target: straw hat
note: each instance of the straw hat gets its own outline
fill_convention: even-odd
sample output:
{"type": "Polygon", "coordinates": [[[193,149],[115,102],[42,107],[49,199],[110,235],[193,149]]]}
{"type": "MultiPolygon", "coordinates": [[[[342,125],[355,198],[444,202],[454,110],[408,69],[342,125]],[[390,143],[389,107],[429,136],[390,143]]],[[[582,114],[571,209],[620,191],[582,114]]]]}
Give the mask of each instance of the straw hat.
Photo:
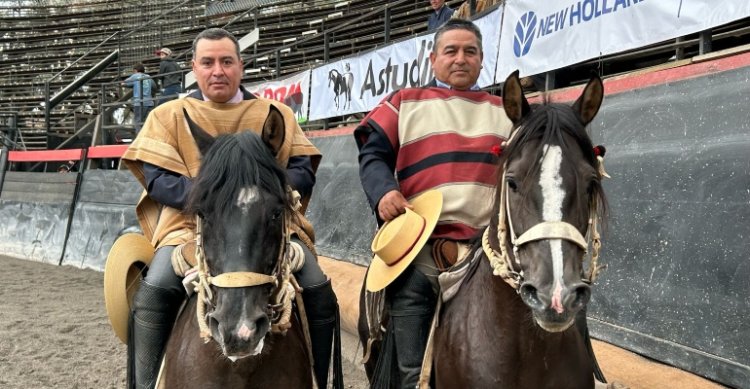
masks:
{"type": "Polygon", "coordinates": [[[105,266],[104,277],[104,292],[105,304],[110,323],[116,335],[123,343],[127,343],[128,333],[128,321],[132,300],[140,285],[141,275],[143,268],[149,266],[154,254],[154,249],[150,242],[141,234],[133,233],[128,233],[119,237],[115,242],[109,252],[105,266]]]}
{"type": "Polygon", "coordinates": [[[367,273],[366,284],[366,289],[371,292],[375,292],[384,288],[396,279],[416,257],[431,235],[441,213],[443,200],[442,193],[436,190],[431,190],[421,194],[410,201],[414,209],[406,209],[405,213],[383,224],[373,239],[371,247],[375,255],[367,273]]]}

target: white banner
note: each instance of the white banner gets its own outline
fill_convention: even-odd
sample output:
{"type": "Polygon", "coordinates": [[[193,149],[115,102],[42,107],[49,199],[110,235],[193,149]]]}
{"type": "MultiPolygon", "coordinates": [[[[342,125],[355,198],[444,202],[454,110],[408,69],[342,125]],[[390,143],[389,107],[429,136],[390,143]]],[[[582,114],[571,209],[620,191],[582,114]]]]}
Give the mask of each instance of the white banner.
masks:
{"type": "MultiPolygon", "coordinates": [[[[432,50],[434,33],[426,33],[410,39],[386,46],[360,56],[347,58],[313,69],[311,79],[310,120],[314,120],[369,111],[391,92],[408,87],[424,86],[433,78],[429,55],[432,50]]],[[[481,87],[492,85],[496,66],[502,7],[474,21],[483,34],[484,69],[478,82],[481,87]]]]}
{"type": "Polygon", "coordinates": [[[534,75],[598,57],[649,45],[711,28],[750,16],[750,1],[746,0],[545,0],[508,0],[506,6],[500,42],[500,61],[497,68],[496,80],[501,83],[514,69],[519,69],[522,76],[534,75]]]}
{"type": "Polygon", "coordinates": [[[248,85],[244,85],[247,90],[256,95],[262,97],[279,101],[289,106],[294,112],[299,123],[305,123],[308,119],[308,108],[310,80],[310,71],[307,70],[284,79],[248,85]]]}
{"type": "Polygon", "coordinates": [[[501,32],[501,23],[503,11],[502,5],[490,13],[474,21],[481,31],[483,40],[482,44],[484,56],[482,66],[483,68],[480,74],[478,81],[479,86],[483,88],[495,84],[494,76],[498,58],[499,40],[501,32]]]}

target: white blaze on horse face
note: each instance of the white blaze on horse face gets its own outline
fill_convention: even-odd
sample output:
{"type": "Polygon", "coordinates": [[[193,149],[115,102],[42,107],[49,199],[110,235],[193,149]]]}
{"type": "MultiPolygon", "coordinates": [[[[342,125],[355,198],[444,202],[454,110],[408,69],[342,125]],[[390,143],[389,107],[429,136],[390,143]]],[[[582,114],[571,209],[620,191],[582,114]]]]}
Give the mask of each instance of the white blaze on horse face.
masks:
{"type": "MultiPolygon", "coordinates": [[[[562,213],[563,201],[565,197],[565,191],[562,185],[562,177],[560,173],[562,161],[562,151],[560,146],[554,145],[545,145],[543,150],[539,183],[542,190],[543,200],[543,217],[544,221],[562,221],[562,213]]],[[[563,276],[563,257],[561,239],[550,239],[549,241],[552,261],[553,265],[553,293],[551,303],[551,308],[555,310],[559,315],[564,311],[561,300],[561,292],[564,285],[563,276]]]]}
{"type": "MultiPolygon", "coordinates": [[[[241,211],[243,216],[247,216],[249,212],[250,208],[252,204],[261,200],[260,192],[256,185],[249,187],[245,187],[240,189],[237,199],[236,205],[241,211]]],[[[243,245],[240,245],[238,249],[241,256],[243,253],[243,245]]]]}
{"type": "Polygon", "coordinates": [[[241,189],[238,195],[236,206],[242,211],[243,215],[247,215],[249,211],[249,206],[254,203],[260,200],[260,190],[255,186],[250,187],[246,187],[241,189]]]}

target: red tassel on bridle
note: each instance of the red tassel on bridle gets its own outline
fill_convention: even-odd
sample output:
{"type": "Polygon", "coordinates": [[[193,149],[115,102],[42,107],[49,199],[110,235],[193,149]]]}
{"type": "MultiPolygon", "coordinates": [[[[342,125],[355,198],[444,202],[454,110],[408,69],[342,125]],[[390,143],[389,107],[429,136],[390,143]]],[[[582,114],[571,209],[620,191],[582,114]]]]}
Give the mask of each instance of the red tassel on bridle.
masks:
{"type": "Polygon", "coordinates": [[[592,148],[598,162],[598,166],[597,168],[598,172],[601,177],[612,178],[607,173],[604,168],[604,156],[606,152],[606,148],[602,145],[598,145],[592,148]]]}

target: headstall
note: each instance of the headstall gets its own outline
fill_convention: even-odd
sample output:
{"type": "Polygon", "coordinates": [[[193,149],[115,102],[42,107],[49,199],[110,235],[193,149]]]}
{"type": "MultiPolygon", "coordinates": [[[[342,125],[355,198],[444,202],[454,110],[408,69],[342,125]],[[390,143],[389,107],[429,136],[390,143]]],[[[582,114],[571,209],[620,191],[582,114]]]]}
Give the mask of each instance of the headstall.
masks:
{"type": "MultiPolygon", "coordinates": [[[[549,221],[538,223],[519,236],[514,233],[505,173],[508,163],[507,159],[503,168],[503,175],[501,183],[500,204],[498,215],[498,223],[496,227],[499,251],[492,247],[489,240],[491,227],[486,227],[482,237],[482,247],[493,269],[493,274],[500,277],[518,292],[524,279],[520,258],[520,249],[523,245],[533,241],[553,239],[561,239],[569,241],[583,249],[585,255],[580,259],[584,261],[590,245],[591,252],[588,270],[582,270],[582,277],[583,281],[590,284],[594,282],[599,271],[598,259],[601,246],[601,241],[598,227],[597,202],[590,206],[586,238],[572,224],[562,221],[549,221]],[[513,260],[511,260],[507,246],[507,239],[509,235],[513,253],[513,260]]],[[[609,177],[604,170],[603,165],[604,146],[598,146],[594,149],[599,164],[598,171],[601,177],[609,177]]],[[[510,139],[504,143],[503,147],[513,140],[513,134],[510,139]]]]}
{"type": "Polygon", "coordinates": [[[207,306],[210,311],[216,308],[212,286],[220,288],[232,288],[249,287],[270,284],[274,286],[269,304],[270,318],[272,325],[272,331],[283,333],[290,326],[289,322],[292,306],[291,301],[301,289],[292,275],[296,267],[293,261],[300,256],[297,245],[290,245],[289,236],[287,231],[288,215],[285,211],[282,229],[284,237],[282,241],[275,267],[271,275],[252,272],[228,272],[212,276],[204,253],[202,239],[202,222],[200,216],[196,215],[196,257],[198,278],[193,284],[198,295],[197,308],[197,317],[201,336],[206,343],[210,341],[212,336],[209,328],[207,306]]]}

